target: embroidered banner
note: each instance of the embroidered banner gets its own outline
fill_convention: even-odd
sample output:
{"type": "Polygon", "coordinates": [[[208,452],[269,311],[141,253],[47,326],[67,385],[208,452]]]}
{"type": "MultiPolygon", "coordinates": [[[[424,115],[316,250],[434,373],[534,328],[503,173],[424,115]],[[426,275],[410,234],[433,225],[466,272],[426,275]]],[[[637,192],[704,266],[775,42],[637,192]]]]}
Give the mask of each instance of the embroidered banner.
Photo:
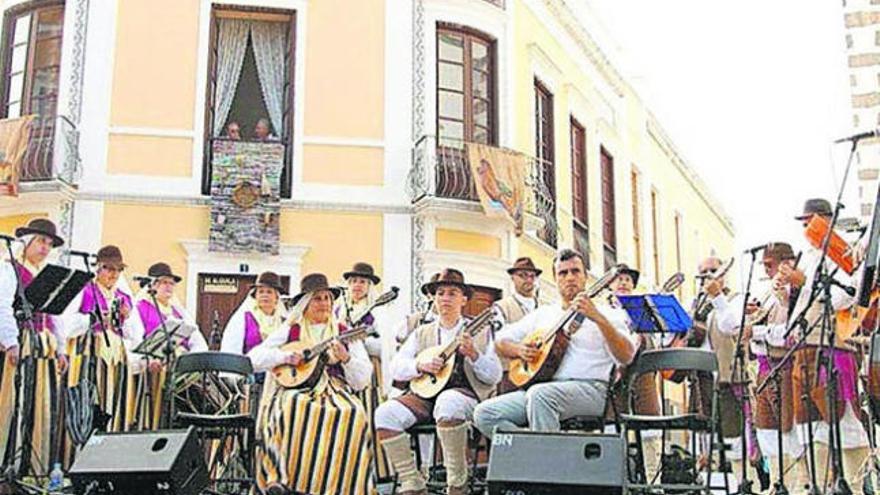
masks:
{"type": "Polygon", "coordinates": [[[253,142],[217,139],[212,144],[211,224],[210,229],[209,250],[236,253],[263,253],[277,255],[279,250],[280,178],[283,167],[285,149],[283,144],[268,142],[253,142]]]}
{"type": "Polygon", "coordinates": [[[516,234],[520,235],[523,230],[523,217],[525,193],[525,178],[527,163],[524,155],[512,151],[476,143],[468,143],[467,148],[469,163],[479,199],[487,216],[502,216],[507,218],[514,224],[516,234]]]}
{"type": "Polygon", "coordinates": [[[19,180],[21,175],[21,163],[29,144],[31,124],[35,116],[32,115],[18,118],[0,120],[0,195],[17,196],[19,180]]]}

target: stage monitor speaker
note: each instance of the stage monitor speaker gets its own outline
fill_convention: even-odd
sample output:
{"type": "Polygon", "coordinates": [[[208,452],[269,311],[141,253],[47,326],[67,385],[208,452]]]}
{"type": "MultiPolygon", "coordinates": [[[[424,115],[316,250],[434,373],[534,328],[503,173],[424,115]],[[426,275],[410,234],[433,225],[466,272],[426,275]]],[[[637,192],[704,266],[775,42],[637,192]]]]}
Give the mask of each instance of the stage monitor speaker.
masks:
{"type": "Polygon", "coordinates": [[[589,493],[604,495],[619,494],[623,493],[625,444],[622,437],[617,435],[590,434],[562,432],[556,433],[547,433],[524,431],[511,432],[499,431],[493,437],[487,480],[490,495],[518,495],[549,494],[560,495],[589,493]]]}
{"type": "Polygon", "coordinates": [[[78,495],[95,495],[109,493],[122,493],[130,495],[152,495],[156,494],[197,495],[207,486],[209,480],[203,451],[194,428],[184,430],[168,430],[151,432],[95,434],[91,437],[78,455],[68,474],[78,495]]]}

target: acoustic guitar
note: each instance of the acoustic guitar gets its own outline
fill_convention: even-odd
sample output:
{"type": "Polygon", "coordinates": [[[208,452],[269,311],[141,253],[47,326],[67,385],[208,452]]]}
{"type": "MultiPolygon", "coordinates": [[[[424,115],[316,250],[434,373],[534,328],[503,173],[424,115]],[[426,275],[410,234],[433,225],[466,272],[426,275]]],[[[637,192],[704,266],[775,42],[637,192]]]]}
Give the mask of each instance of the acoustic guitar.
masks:
{"type": "MultiPolygon", "coordinates": [[[[512,359],[508,369],[508,378],[512,384],[519,388],[527,388],[535,384],[552,380],[570,343],[571,336],[580,326],[585,317],[573,307],[567,310],[554,325],[548,328],[538,328],[527,335],[520,343],[533,347],[539,351],[538,357],[531,361],[526,361],[520,358],[512,359]]],[[[606,273],[589,288],[586,292],[591,299],[597,296],[610,285],[619,273],[618,267],[614,267],[606,273]]]]}
{"type": "MultiPolygon", "coordinates": [[[[429,347],[419,352],[416,358],[417,363],[423,363],[428,362],[438,357],[444,361],[444,367],[436,374],[423,374],[410,381],[410,390],[417,395],[425,399],[431,399],[435,397],[447,387],[453,374],[457,360],[457,351],[459,347],[459,339],[455,338],[448,344],[429,347]]],[[[484,310],[474,318],[462,329],[461,334],[467,334],[473,337],[477,335],[490,323],[494,313],[492,305],[484,310]]]]}
{"type": "Polygon", "coordinates": [[[278,384],[286,388],[313,388],[320,379],[328,360],[326,352],[331,344],[335,341],[343,343],[352,342],[370,337],[377,336],[378,332],[371,326],[362,326],[340,335],[327,338],[316,344],[309,346],[307,342],[299,341],[290,342],[280,347],[281,351],[301,353],[303,360],[299,365],[283,364],[275,367],[272,372],[278,384]]]}

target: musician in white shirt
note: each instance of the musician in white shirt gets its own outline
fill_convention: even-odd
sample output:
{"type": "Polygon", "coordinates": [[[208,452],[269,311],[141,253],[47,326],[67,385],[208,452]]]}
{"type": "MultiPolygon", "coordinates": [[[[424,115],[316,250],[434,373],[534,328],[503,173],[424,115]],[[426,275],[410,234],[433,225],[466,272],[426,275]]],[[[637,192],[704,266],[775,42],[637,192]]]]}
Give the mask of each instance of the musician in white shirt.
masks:
{"type": "Polygon", "coordinates": [[[625,326],[606,317],[605,310],[597,308],[584,291],[587,279],[583,256],[571,249],[562,249],[553,262],[554,274],[562,300],[561,304],[543,306],[513,324],[504,327],[498,334],[496,349],[503,357],[533,361],[539,353],[536,348],[520,343],[532,330],[551,328],[570,306],[586,317],[571,337],[571,341],[551,382],[533,385],[527,390],[518,390],[486,401],[478,406],[474,414],[476,425],[484,435],[491,436],[496,429],[514,429],[527,426],[538,431],[559,431],[561,420],[577,416],[604,416],[609,375],[616,364],[630,364],[637,350],[636,342],[625,326]]]}

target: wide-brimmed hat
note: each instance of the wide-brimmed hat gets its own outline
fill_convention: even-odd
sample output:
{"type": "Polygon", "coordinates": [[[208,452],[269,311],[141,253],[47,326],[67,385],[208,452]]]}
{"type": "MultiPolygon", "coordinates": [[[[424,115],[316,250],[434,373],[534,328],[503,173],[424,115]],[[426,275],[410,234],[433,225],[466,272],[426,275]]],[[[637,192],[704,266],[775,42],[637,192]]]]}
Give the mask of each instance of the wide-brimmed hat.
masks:
{"type": "MultiPolygon", "coordinates": [[[[424,295],[429,295],[428,291],[427,290],[428,283],[424,284],[420,287],[420,292],[424,295]]],[[[433,274],[429,280],[429,284],[431,282],[436,282],[438,279],[441,273],[437,272],[433,274]]]]}
{"type": "Polygon", "coordinates": [[[172,272],[170,265],[164,262],[158,262],[149,267],[148,272],[148,276],[153,278],[168,277],[173,279],[176,283],[181,281],[183,278],[177,275],[172,272]]]}
{"type": "Polygon", "coordinates": [[[832,216],[833,212],[830,202],[824,199],[818,198],[813,198],[805,201],[802,214],[794,218],[800,221],[806,220],[817,214],[824,216],[832,216]]]}
{"type": "Polygon", "coordinates": [[[306,295],[312,293],[324,290],[330,291],[333,295],[334,299],[338,298],[341,292],[341,288],[330,286],[327,277],[321,273],[311,273],[302,278],[300,285],[300,292],[292,298],[291,302],[295,305],[306,295]]]}
{"type": "Polygon", "coordinates": [[[249,291],[250,295],[255,295],[257,287],[267,287],[275,289],[280,294],[287,294],[287,291],[282,284],[280,276],[274,272],[270,271],[267,271],[260,274],[255,282],[249,291]]]}
{"type": "Polygon", "coordinates": [[[423,293],[434,295],[439,287],[445,285],[458,287],[463,290],[465,296],[469,297],[472,293],[472,288],[465,283],[464,276],[461,271],[451,268],[447,268],[438,274],[437,279],[423,285],[422,289],[423,293]]]}
{"type": "Polygon", "coordinates": [[[766,245],[764,249],[764,257],[770,257],[781,261],[786,260],[792,260],[796,257],[790,244],[783,242],[771,242],[766,245]]]}
{"type": "Polygon", "coordinates": [[[624,263],[621,263],[616,266],[617,272],[617,276],[624,275],[628,275],[632,279],[634,288],[638,283],[640,276],[640,272],[624,263]]]}
{"type": "Polygon", "coordinates": [[[17,228],[15,231],[15,237],[21,237],[32,234],[44,235],[52,239],[53,247],[58,247],[63,245],[64,241],[57,233],[57,229],[55,225],[51,220],[44,218],[37,218],[30,221],[26,226],[17,228]]]}
{"type": "Polygon", "coordinates": [[[373,266],[365,262],[357,262],[350,271],[344,273],[342,277],[346,280],[352,277],[362,277],[370,280],[374,284],[379,284],[381,280],[380,277],[376,276],[373,266]]]}
{"type": "Polygon", "coordinates": [[[533,272],[536,276],[540,276],[542,270],[536,267],[530,257],[519,257],[514,263],[511,267],[507,269],[507,273],[511,275],[518,271],[528,271],[533,272]]]}
{"type": "Polygon", "coordinates": [[[96,255],[97,264],[102,265],[107,265],[115,267],[121,270],[127,266],[124,262],[121,251],[116,245],[108,245],[99,249],[96,255]]]}

